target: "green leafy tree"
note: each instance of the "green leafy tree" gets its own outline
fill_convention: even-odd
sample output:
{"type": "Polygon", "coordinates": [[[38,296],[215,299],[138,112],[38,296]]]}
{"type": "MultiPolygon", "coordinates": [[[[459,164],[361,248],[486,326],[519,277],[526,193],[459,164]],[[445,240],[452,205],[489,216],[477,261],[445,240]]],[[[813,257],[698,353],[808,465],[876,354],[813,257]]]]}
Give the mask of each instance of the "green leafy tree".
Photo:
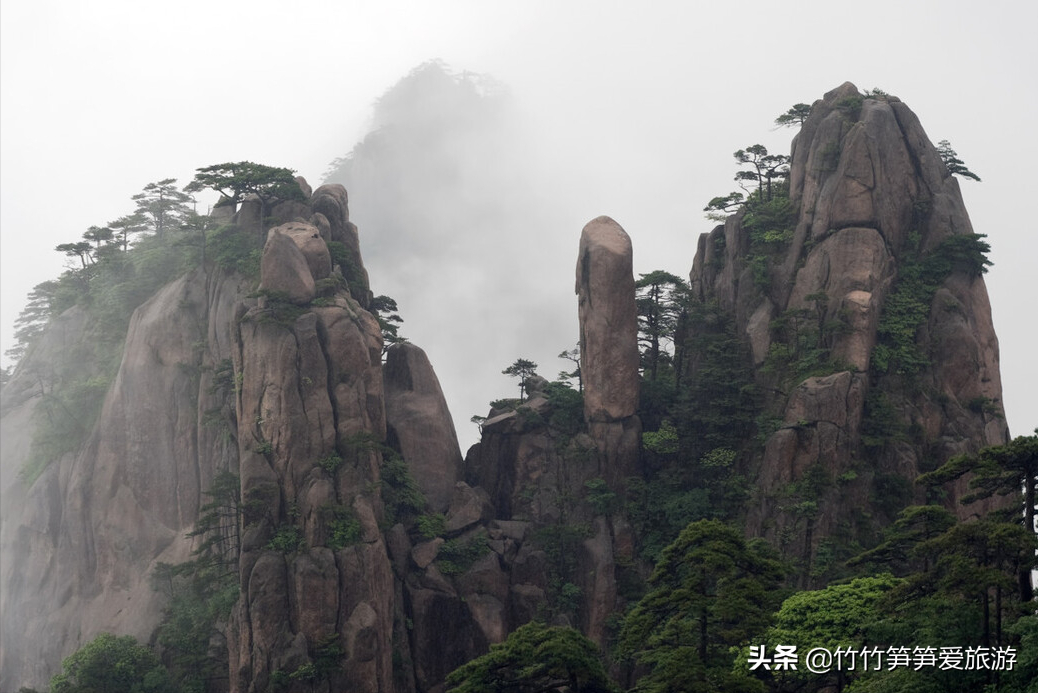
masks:
{"type": "Polygon", "coordinates": [[[756,546],[748,544],[736,529],[720,521],[702,520],[688,525],[674,542],[664,549],[649,581],[649,590],[626,617],[619,638],[620,654],[646,667],[649,671],[637,683],[634,690],[657,693],[732,691],[762,691],[764,686],[747,671],[736,668],[732,648],[744,646],[764,632],[779,601],[778,587],[783,577],[782,567],[756,546]]]}
{"type": "Polygon", "coordinates": [[[72,655],[65,658],[62,663],[62,672],[51,679],[50,686],[51,693],[175,693],[168,674],[155,653],[139,643],[131,636],[117,636],[103,632],[72,655]]]}
{"type": "Polygon", "coordinates": [[[396,301],[389,296],[382,295],[372,298],[370,308],[379,323],[383,339],[383,356],[390,347],[395,344],[407,342],[406,338],[399,335],[399,328],[403,320],[397,311],[399,310],[396,301]]]}
{"type": "Polygon", "coordinates": [[[960,159],[952,148],[948,140],[942,140],[938,143],[937,150],[940,157],[951,175],[957,175],[969,178],[979,182],[982,181],[980,177],[968,169],[964,162],[960,159]]]}
{"type": "Polygon", "coordinates": [[[124,253],[128,250],[131,237],[144,232],[148,230],[147,218],[144,213],[137,211],[131,214],[123,216],[109,223],[108,227],[112,229],[115,239],[117,239],[117,244],[124,253]]]}
{"type": "Polygon", "coordinates": [[[95,253],[101,250],[103,244],[110,243],[114,238],[114,231],[108,227],[91,226],[83,235],[84,240],[95,243],[95,253]]]}
{"type": "Polygon", "coordinates": [[[530,360],[519,358],[511,365],[502,371],[503,374],[519,378],[520,396],[520,402],[525,401],[525,397],[527,392],[527,383],[529,379],[536,374],[537,364],[530,360]]]}
{"type": "MultiPolygon", "coordinates": [[[[1023,527],[1031,532],[1035,531],[1036,502],[1036,486],[1038,482],[1038,428],[1032,436],[1019,436],[1006,445],[985,447],[976,454],[967,454],[954,457],[938,469],[920,477],[919,482],[932,485],[943,484],[971,473],[969,486],[971,490],[960,499],[961,504],[969,504],[990,497],[1022,494],[1023,514],[1023,527]]],[[[1028,601],[1034,596],[1029,569],[1025,567],[1019,577],[1021,600],[1028,601]]],[[[1019,511],[1019,506],[1010,506],[1010,514],[1005,519],[1012,521],[1019,511]]]]}
{"type": "Polygon", "coordinates": [[[784,113],[775,119],[775,124],[782,127],[787,127],[802,126],[811,113],[811,107],[809,104],[797,103],[784,113]]]}
{"type": "Polygon", "coordinates": [[[573,378],[576,378],[578,383],[578,392],[582,394],[583,390],[582,376],[580,368],[580,349],[579,344],[572,349],[563,351],[558,354],[558,358],[569,361],[574,364],[574,370],[568,372],[564,371],[559,373],[559,381],[567,382],[573,378]]]}
{"type": "Polygon", "coordinates": [[[304,200],[305,196],[295,179],[293,169],[273,167],[246,161],[213,165],[197,169],[196,177],[183,189],[187,193],[194,193],[208,188],[222,195],[230,204],[237,205],[248,194],[257,194],[266,205],[275,198],[285,200],[304,200]]]}
{"type": "Polygon", "coordinates": [[[77,258],[81,264],[81,269],[85,269],[90,265],[94,264],[95,260],[93,253],[93,247],[90,241],[81,241],[77,242],[60,244],[54,248],[55,250],[62,253],[71,258],[77,258]]]}
{"type": "MultiPolygon", "coordinates": [[[[736,151],[733,155],[739,165],[749,166],[749,170],[744,170],[737,172],[735,179],[740,185],[756,183],[758,198],[763,201],[772,199],[773,188],[772,184],[773,180],[783,178],[789,174],[790,157],[783,155],[769,154],[767,148],[760,144],[756,144],[736,151]]],[[[751,192],[744,187],[746,191],[751,192]]]]}
{"type": "MultiPolygon", "coordinates": [[[[877,622],[885,618],[884,606],[890,593],[903,584],[903,580],[888,573],[875,576],[857,578],[848,583],[833,585],[820,590],[798,592],[786,599],[775,616],[774,623],[762,639],[765,657],[774,653],[778,645],[795,646],[801,657],[815,647],[825,647],[834,650],[838,647],[862,647],[876,644],[872,631],[877,622]]],[[[819,675],[801,670],[775,670],[771,671],[770,687],[782,690],[815,691],[826,689],[842,690],[852,672],[838,670],[826,675],[819,675]]]]}
{"type": "Polygon", "coordinates": [[[931,568],[932,556],[918,549],[950,529],[956,522],[953,514],[943,507],[936,505],[909,506],[901,511],[896,521],[885,529],[883,542],[847,562],[851,567],[868,564],[885,566],[902,574],[918,571],[926,572],[931,568]]]}
{"type": "Polygon", "coordinates": [[[660,270],[641,275],[636,284],[636,304],[639,328],[639,342],[643,345],[642,358],[643,373],[651,380],[656,380],[659,376],[659,368],[662,361],[669,361],[670,355],[666,350],[666,345],[676,343],[676,333],[685,311],[689,290],[685,281],[676,275],[660,270]]]}
{"type": "Polygon", "coordinates": [[[190,561],[176,565],[160,563],[152,575],[155,588],[166,594],[169,600],[164,611],[157,638],[162,647],[173,678],[184,693],[202,693],[215,681],[226,680],[227,646],[224,627],[239,594],[238,565],[241,520],[240,481],[236,475],[226,471],[216,475],[210,488],[204,495],[209,499],[200,509],[200,514],[194,530],[186,536],[201,539],[190,561]]]}
{"type": "Polygon", "coordinates": [[[735,211],[745,203],[745,196],[740,192],[735,191],[725,196],[719,196],[711,199],[702,211],[707,212],[706,217],[714,221],[724,221],[727,215],[735,211]]]}
{"type": "Polygon", "coordinates": [[[28,296],[26,305],[15,322],[15,346],[4,353],[14,361],[20,360],[30,346],[43,332],[47,323],[51,317],[59,303],[59,294],[62,288],[61,284],[55,280],[48,280],[35,286],[28,296]]]}
{"type": "Polygon", "coordinates": [[[1023,490],[1023,515],[1025,527],[1035,529],[1036,501],[1036,485],[1038,481],[1038,428],[1032,436],[1020,436],[1005,445],[985,447],[977,453],[956,456],[936,470],[920,477],[919,482],[933,485],[946,483],[970,474],[969,488],[972,490],[961,498],[961,503],[966,504],[994,496],[1017,495],[1023,490]]]}
{"type": "Polygon", "coordinates": [[[168,230],[178,228],[190,211],[188,204],[192,199],[190,195],[179,190],[176,186],[176,178],[169,178],[150,183],[143,188],[142,192],[132,197],[137,206],[137,211],[151,220],[151,228],[155,235],[161,238],[168,230]]]}
{"type": "Polygon", "coordinates": [[[601,661],[597,647],[586,637],[572,628],[547,626],[537,622],[531,622],[517,629],[502,643],[492,645],[489,653],[473,660],[452,672],[447,678],[447,690],[451,693],[548,693],[619,693],[619,687],[609,678],[601,661]]]}

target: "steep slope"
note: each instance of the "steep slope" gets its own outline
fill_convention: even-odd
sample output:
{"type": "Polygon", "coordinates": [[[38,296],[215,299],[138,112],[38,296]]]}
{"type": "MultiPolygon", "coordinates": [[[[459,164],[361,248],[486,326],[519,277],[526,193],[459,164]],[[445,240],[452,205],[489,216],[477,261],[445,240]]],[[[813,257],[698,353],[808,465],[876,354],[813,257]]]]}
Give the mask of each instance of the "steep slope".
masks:
{"type": "MultiPolygon", "coordinates": [[[[757,496],[749,515],[749,532],[773,538],[810,573],[821,544],[832,561],[834,546],[865,542],[903,506],[922,497],[912,480],[956,454],[1007,441],[1009,435],[1002,416],[997,344],[983,280],[983,244],[974,234],[957,185],[914,115],[897,97],[861,94],[848,82],[816,102],[794,141],[786,208],[780,195],[767,206],[751,204],[700,239],[690,279],[695,298],[729,310],[751,348],[757,380],[767,391],[764,452],[756,460],[757,496]]],[[[947,503],[963,516],[975,511],[955,504],[958,489],[951,489],[947,503]]]]}
{"type": "MultiPolygon", "coordinates": [[[[214,365],[232,355],[233,306],[239,291],[238,279],[195,272],[164,288],[133,315],[120,369],[104,400],[101,414],[83,446],[49,465],[29,488],[12,473],[5,481],[3,492],[3,650],[0,656],[0,689],[24,685],[44,686],[62,658],[99,631],[126,633],[147,641],[157,623],[162,605],[151,585],[150,572],[160,562],[176,563],[187,559],[193,546],[185,537],[197,518],[202,494],[218,470],[237,468],[237,447],[218,430],[203,424],[203,412],[221,408],[221,400],[209,393],[214,365]]],[[[47,395],[46,373],[79,363],[77,344],[85,335],[84,313],[76,307],[55,323],[3,393],[4,471],[18,471],[28,460],[35,423],[31,413],[47,395]]]]}
{"type": "Polygon", "coordinates": [[[391,581],[387,556],[377,523],[380,516],[378,444],[386,437],[381,375],[381,335],[377,320],[360,306],[371,300],[354,226],[349,223],[345,189],[324,185],[306,203],[284,202],[270,207],[254,195],[236,210],[218,206],[214,215],[244,236],[268,236],[261,264],[260,291],[254,294],[255,281],[212,268],[195,270],[163,288],[133,314],[117,373],[83,445],[51,462],[36,479],[17,477],[30,460],[33,439],[57,371],[76,368],[89,334],[83,309],[73,308],[54,323],[3,391],[3,644],[0,687],[44,686],[63,658],[100,631],[126,633],[148,642],[159,621],[166,596],[153,588],[152,576],[157,565],[187,561],[200,539],[189,537],[215,476],[227,471],[240,475],[245,514],[240,543],[242,600],[226,632],[230,645],[233,690],[265,689],[272,671],[305,662],[314,643],[329,634],[342,636],[354,688],[388,689],[391,581]],[[325,547],[332,525],[346,517],[360,522],[358,541],[336,553],[325,547]],[[282,530],[307,542],[308,550],[287,557],[282,530]],[[368,586],[339,599],[339,583],[368,586]],[[335,458],[341,452],[340,469],[329,471],[318,462],[335,458]],[[266,215],[284,223],[265,235],[266,215]],[[341,254],[333,275],[329,243],[341,254]],[[324,594],[329,602],[317,610],[310,601],[324,594]]]}

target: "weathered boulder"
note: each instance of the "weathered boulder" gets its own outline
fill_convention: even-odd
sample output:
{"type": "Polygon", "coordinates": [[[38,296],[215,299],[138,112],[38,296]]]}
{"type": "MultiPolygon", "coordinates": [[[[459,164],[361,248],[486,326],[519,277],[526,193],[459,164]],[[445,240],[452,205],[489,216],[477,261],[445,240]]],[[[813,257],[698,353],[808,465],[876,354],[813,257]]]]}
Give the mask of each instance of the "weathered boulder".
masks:
{"type": "Polygon", "coordinates": [[[357,227],[349,221],[348,198],[346,189],[341,184],[325,184],[314,191],[310,199],[310,208],[314,215],[321,214],[329,223],[329,235],[326,240],[340,244],[344,257],[344,261],[341,270],[349,285],[351,294],[364,308],[369,307],[372,295],[370,291],[368,275],[362,260],[357,227]]]}
{"type": "Polygon", "coordinates": [[[458,533],[476,524],[490,519],[494,510],[486,491],[479,487],[473,488],[464,482],[459,480],[454,488],[446,518],[446,532],[453,534],[458,533]]]}
{"type": "Polygon", "coordinates": [[[305,198],[309,199],[313,193],[312,187],[311,187],[303,176],[296,176],[295,180],[303,194],[305,198]]]}
{"type": "Polygon", "coordinates": [[[263,201],[259,196],[253,193],[245,196],[233,218],[233,222],[241,229],[247,232],[259,234],[263,228],[263,201]]]}
{"type": "Polygon", "coordinates": [[[331,258],[327,245],[321,236],[318,228],[308,223],[302,222],[292,222],[278,226],[277,230],[291,238],[298,247],[305,257],[313,279],[318,280],[328,277],[331,272],[331,258]]]}
{"type": "Polygon", "coordinates": [[[437,537],[431,540],[421,543],[415,546],[411,551],[411,559],[418,568],[423,569],[427,567],[434,561],[438,554],[440,547],[444,544],[445,540],[441,537],[437,537]]]}
{"type": "Polygon", "coordinates": [[[411,343],[400,343],[389,348],[383,374],[385,386],[386,410],[389,444],[399,450],[433,512],[445,512],[454,492],[455,483],[460,481],[463,462],[453,422],[438,380],[424,351],[411,343]]]}
{"type": "Polygon", "coordinates": [[[260,289],[278,297],[282,297],[296,304],[306,305],[316,297],[315,281],[306,256],[294,240],[277,227],[269,231],[261,260],[261,276],[260,289]]]}

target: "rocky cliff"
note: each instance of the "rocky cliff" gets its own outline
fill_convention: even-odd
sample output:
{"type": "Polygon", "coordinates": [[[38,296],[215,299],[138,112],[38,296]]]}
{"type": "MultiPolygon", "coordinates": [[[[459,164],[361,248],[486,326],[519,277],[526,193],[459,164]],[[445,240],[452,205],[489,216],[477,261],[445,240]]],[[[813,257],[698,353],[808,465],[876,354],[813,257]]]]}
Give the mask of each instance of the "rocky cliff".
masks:
{"type": "MultiPolygon", "coordinates": [[[[771,217],[751,204],[700,239],[690,279],[697,300],[715,303],[734,316],[737,330],[750,347],[756,380],[765,391],[765,450],[754,457],[755,499],[749,512],[748,531],[774,539],[809,572],[822,547],[831,558],[833,547],[861,545],[908,503],[922,501],[924,492],[911,481],[957,454],[1009,440],[1002,412],[998,349],[982,274],[984,261],[957,185],[914,114],[896,96],[862,94],[847,82],[817,101],[793,142],[788,189],[777,194],[771,217]]],[[[961,487],[949,490],[947,504],[963,517],[977,510],[956,505],[961,487]]]]}
{"type": "Polygon", "coordinates": [[[246,199],[236,211],[218,206],[215,214],[243,237],[264,238],[257,282],[212,267],[194,270],[161,290],[136,310],[130,322],[122,359],[84,443],[49,463],[35,480],[9,473],[27,467],[39,421],[32,413],[48,398],[46,369],[75,369],[89,338],[84,311],[75,307],[54,322],[4,392],[3,687],[45,684],[65,656],[101,631],[125,633],[151,643],[170,594],[155,588],[157,572],[190,559],[206,535],[192,532],[218,476],[231,472],[240,482],[239,516],[221,539],[222,557],[236,564],[239,597],[227,623],[217,624],[229,664],[229,679],[210,683],[233,691],[306,690],[316,681],[332,690],[440,690],[445,675],[535,616],[582,626],[604,643],[606,618],[617,606],[613,550],[619,536],[629,562],[634,542],[623,521],[583,502],[588,480],[620,480],[636,471],[640,428],[637,417],[637,353],[631,243],[621,228],[606,217],[590,223],[581,240],[577,288],[583,313],[587,400],[530,382],[530,400],[486,421],[483,440],[463,459],[438,380],[422,349],[404,342],[384,352],[379,323],[368,309],[367,277],[341,185],[315,190],[306,203],[246,199]],[[284,222],[267,230],[266,216],[284,222]]]}
{"type": "MultiPolygon", "coordinates": [[[[256,278],[206,264],[164,287],[134,312],[119,367],[80,443],[58,455],[34,477],[12,473],[32,462],[34,440],[59,373],[76,369],[87,341],[89,315],[74,307],[53,322],[3,391],[1,690],[44,685],[65,656],[103,630],[153,642],[169,596],[153,585],[157,569],[191,559],[205,535],[191,534],[221,473],[237,478],[240,513],[222,538],[239,593],[230,617],[216,625],[229,672],[209,687],[234,691],[443,691],[445,675],[532,618],[578,627],[603,646],[649,569],[629,509],[631,484],[652,474],[660,459],[642,449],[642,415],[653,393],[639,395],[638,319],[631,240],[615,221],[601,216],[584,227],[577,250],[576,290],[581,334],[580,392],[537,377],[527,379],[524,399],[500,402],[482,424],[482,439],[462,456],[438,379],[425,353],[413,344],[384,345],[344,187],[330,184],[313,191],[300,179],[306,201],[245,200],[238,208],[218,207],[214,216],[263,248],[256,278]]],[[[847,83],[817,102],[794,142],[789,180],[702,236],[690,276],[693,302],[734,324],[735,343],[721,357],[742,364],[757,393],[755,419],[725,438],[753,492],[744,511],[749,533],[766,537],[799,563],[806,585],[852,547],[869,545],[902,507],[924,494],[911,480],[955,454],[1008,440],[1001,412],[997,346],[982,277],[983,261],[957,186],[911,111],[893,96],[864,96],[847,83]]],[[[685,383],[706,379],[706,361],[682,346],[673,359],[685,383]]],[[[684,322],[679,344],[695,344],[698,322],[684,322]]],[[[727,416],[727,402],[707,402],[727,416]]]]}

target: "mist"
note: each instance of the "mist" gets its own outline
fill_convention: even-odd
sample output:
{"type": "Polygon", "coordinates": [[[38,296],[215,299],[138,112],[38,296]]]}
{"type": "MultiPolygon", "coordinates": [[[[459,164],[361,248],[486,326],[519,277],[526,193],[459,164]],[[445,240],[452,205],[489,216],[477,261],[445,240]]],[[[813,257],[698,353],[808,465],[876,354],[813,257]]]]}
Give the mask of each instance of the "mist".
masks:
{"type": "Polygon", "coordinates": [[[534,3],[494,6],[469,1],[438,4],[315,3],[292,15],[273,3],[180,4],[175,14],[118,1],[83,6],[58,2],[2,7],[0,222],[3,351],[13,346],[13,324],[32,286],[59,274],[64,258],[52,248],[131,210],[130,197],[150,182],[174,176],[184,185],[200,166],[243,159],[295,169],[316,187],[328,175],[346,183],[373,291],[398,301],[404,336],[427,351],[442,383],[464,450],[479,433],[468,418],[485,414],[489,400],[515,395],[515,384],[500,371],[520,357],[535,361],[550,380],[569,365],[555,356],[577,342],[576,301],[573,291],[577,241],[583,224],[601,214],[612,216],[633,238],[636,274],[661,269],[687,277],[698,236],[713,227],[700,211],[710,198],[735,190],[733,151],[757,143],[787,153],[793,131],[774,128],[773,119],[796,102],[810,102],[845,81],[897,95],[916,112],[933,141],[947,138],[984,183],[962,182],[975,232],[988,234],[994,265],[987,279],[1001,349],[1006,413],[1013,434],[1028,433],[1038,422],[1038,375],[1030,360],[1038,332],[1029,307],[1034,234],[1025,224],[1030,172],[1038,147],[1028,133],[1037,99],[1032,86],[1038,51],[1028,33],[1038,20],[1034,4],[1018,2],[983,8],[961,2],[927,6],[880,3],[851,12],[820,3],[701,7],[675,3],[640,11],[623,5],[534,3]],[[441,88],[399,92],[397,102],[385,98],[417,67],[440,58],[441,88]],[[348,168],[331,163],[353,152],[348,168]]]}

